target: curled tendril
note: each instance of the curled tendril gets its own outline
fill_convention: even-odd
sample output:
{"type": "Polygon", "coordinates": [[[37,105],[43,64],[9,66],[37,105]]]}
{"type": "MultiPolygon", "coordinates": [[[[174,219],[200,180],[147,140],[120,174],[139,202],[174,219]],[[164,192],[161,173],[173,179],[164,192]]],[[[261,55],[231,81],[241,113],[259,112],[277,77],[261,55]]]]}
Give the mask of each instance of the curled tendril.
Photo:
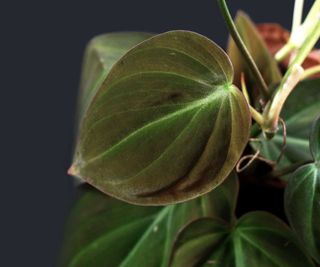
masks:
{"type": "Polygon", "coordinates": [[[275,162],[267,159],[263,157],[259,156],[260,152],[260,150],[257,150],[255,154],[246,155],[241,158],[238,162],[236,166],[236,172],[240,173],[241,172],[242,172],[250,166],[255,160],[259,160],[273,166],[274,164],[275,166],[275,162]],[[249,158],[249,161],[243,166],[241,166],[244,161],[248,160],[249,158]]]}
{"type": "MultiPolygon", "coordinates": [[[[286,125],[283,119],[279,117],[279,123],[280,121],[283,131],[283,140],[281,150],[279,155],[276,161],[272,161],[260,156],[259,157],[260,152],[259,148],[256,152],[256,153],[243,156],[238,162],[236,166],[236,171],[239,173],[243,171],[249,167],[255,160],[259,160],[268,164],[272,166],[278,164],[283,156],[287,143],[287,134],[286,125]],[[244,166],[241,166],[245,160],[249,160],[248,161],[244,166]]],[[[249,142],[260,142],[262,141],[258,138],[250,138],[249,142]]]]}

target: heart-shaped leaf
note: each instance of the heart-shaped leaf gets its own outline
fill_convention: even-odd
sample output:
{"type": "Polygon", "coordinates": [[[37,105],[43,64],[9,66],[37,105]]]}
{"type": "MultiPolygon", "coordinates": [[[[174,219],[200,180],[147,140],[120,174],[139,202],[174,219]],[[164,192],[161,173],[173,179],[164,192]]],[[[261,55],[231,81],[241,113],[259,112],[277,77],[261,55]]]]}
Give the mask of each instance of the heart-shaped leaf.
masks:
{"type": "Polygon", "coordinates": [[[172,31],[148,39],[131,50],[115,64],[93,99],[85,115],[81,128],[75,159],[70,173],[82,178],[100,190],[112,196],[131,203],[151,205],[175,203],[191,199],[208,192],[221,183],[229,174],[238,160],[247,142],[251,120],[247,104],[241,92],[232,84],[233,76],[232,66],[228,57],[217,45],[202,35],[186,31],[172,31]]]}
{"type": "Polygon", "coordinates": [[[175,243],[172,258],[172,267],[197,267],[202,266],[208,267],[212,266],[223,267],[304,267],[310,267],[314,266],[302,250],[288,227],[273,215],[263,212],[255,212],[244,215],[235,226],[231,227],[216,219],[204,218],[195,221],[188,225],[179,235],[175,243]]]}
{"type": "MultiPolygon", "coordinates": [[[[319,113],[320,107],[320,79],[314,79],[300,82],[287,99],[283,109],[281,115],[286,125],[287,136],[286,137],[286,146],[284,150],[283,156],[276,168],[277,169],[286,167],[294,163],[302,162],[311,160],[312,158],[309,147],[309,142],[310,130],[313,122],[319,113]]],[[[262,156],[272,161],[276,161],[280,154],[283,146],[283,132],[281,127],[272,140],[266,140],[262,135],[260,136],[261,142],[251,142],[252,147],[260,150],[262,156]]]]}
{"type": "MultiPolygon", "coordinates": [[[[282,77],[281,73],[278,67],[277,63],[274,58],[271,54],[266,44],[256,28],[255,24],[251,20],[246,14],[239,11],[235,19],[235,23],[241,37],[266,82],[270,86],[279,83],[282,77]]],[[[252,76],[252,75],[241,54],[233,40],[229,38],[228,50],[227,50],[234,67],[235,84],[240,85],[240,77],[241,73],[245,74],[247,86],[250,89],[249,93],[255,98],[257,90],[255,90],[257,87],[252,76]]]]}
{"type": "Polygon", "coordinates": [[[238,193],[238,179],[234,173],[218,187],[210,193],[189,202],[163,207],[143,207],[130,205],[107,196],[89,186],[83,187],[81,195],[73,209],[66,231],[66,235],[61,258],[61,267],[130,267],[137,266],[160,267],[167,267],[173,243],[179,230],[185,225],[193,220],[204,216],[208,216],[222,219],[229,223],[234,219],[229,215],[234,213],[236,197],[238,193]]]}
{"type": "Polygon", "coordinates": [[[79,112],[82,114],[101,85],[101,84],[112,67],[128,50],[153,35],[149,33],[137,32],[119,32],[117,33],[110,33],[97,36],[90,41],[86,49],[83,61],[83,65],[80,86],[80,95],[79,112]]]}
{"type": "Polygon", "coordinates": [[[290,224],[307,248],[309,253],[320,263],[320,172],[319,167],[312,163],[313,164],[308,164],[301,167],[292,174],[289,180],[285,195],[285,203],[286,213],[289,220],[290,224]]]}
{"type": "Polygon", "coordinates": [[[310,254],[320,263],[320,170],[319,157],[320,135],[320,117],[313,124],[310,140],[310,146],[315,162],[303,166],[296,170],[290,177],[285,194],[285,207],[287,216],[292,227],[307,248],[310,254]]]}

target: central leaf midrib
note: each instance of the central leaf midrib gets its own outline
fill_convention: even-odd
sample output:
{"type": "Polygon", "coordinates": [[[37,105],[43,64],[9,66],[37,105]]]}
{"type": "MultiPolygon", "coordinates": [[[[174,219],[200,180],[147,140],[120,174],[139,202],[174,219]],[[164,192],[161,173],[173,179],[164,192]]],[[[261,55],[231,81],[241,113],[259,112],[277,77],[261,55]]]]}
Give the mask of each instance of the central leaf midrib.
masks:
{"type": "Polygon", "coordinates": [[[238,233],[241,238],[242,238],[250,244],[257,249],[263,254],[270,260],[270,262],[274,263],[276,266],[283,267],[283,266],[278,263],[273,259],[272,255],[268,255],[270,254],[263,248],[256,244],[256,243],[246,236],[239,231],[238,233]]]}
{"type": "Polygon", "coordinates": [[[156,215],[153,214],[137,220],[133,222],[123,225],[122,225],[111,232],[108,232],[104,234],[97,239],[89,243],[82,247],[80,251],[73,257],[68,265],[70,267],[75,267],[77,262],[79,262],[83,256],[84,255],[93,247],[94,247],[94,244],[101,242],[106,239],[110,237],[110,235],[113,235],[114,233],[121,232],[126,228],[129,228],[133,226],[131,225],[135,225],[139,224],[144,221],[147,221],[154,217],[157,218],[153,221],[156,221],[159,215],[160,214],[156,215]]]}
{"type": "Polygon", "coordinates": [[[307,222],[306,230],[308,235],[308,239],[311,240],[313,247],[316,247],[316,235],[314,235],[313,222],[314,212],[314,208],[316,200],[315,193],[316,195],[317,176],[317,170],[313,170],[312,185],[310,201],[309,207],[310,211],[309,212],[309,218],[310,222],[308,224],[307,222]]]}
{"type": "Polygon", "coordinates": [[[149,226],[141,237],[135,244],[128,254],[119,265],[119,267],[124,267],[131,258],[134,257],[135,253],[138,249],[141,244],[149,234],[149,233],[153,231],[154,227],[166,216],[173,207],[174,206],[168,206],[164,208],[163,209],[163,210],[159,212],[155,219],[149,226]]]}
{"type": "Polygon", "coordinates": [[[215,100],[216,98],[221,97],[219,92],[217,91],[226,91],[223,89],[219,89],[221,90],[216,90],[213,94],[203,99],[202,99],[195,101],[189,106],[164,116],[153,121],[145,125],[134,131],[114,145],[105,151],[94,157],[86,161],[82,168],[87,166],[107,155],[113,151],[118,147],[129,140],[131,138],[148,128],[167,120],[169,120],[177,116],[180,116],[187,112],[191,110],[196,109],[215,100]]]}

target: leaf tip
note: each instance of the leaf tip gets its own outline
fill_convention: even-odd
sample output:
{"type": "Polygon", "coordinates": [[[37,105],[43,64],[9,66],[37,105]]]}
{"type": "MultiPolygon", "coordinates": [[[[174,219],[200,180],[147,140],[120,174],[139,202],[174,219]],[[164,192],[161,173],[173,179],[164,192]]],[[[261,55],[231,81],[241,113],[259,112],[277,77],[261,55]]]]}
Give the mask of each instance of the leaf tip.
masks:
{"type": "Polygon", "coordinates": [[[78,173],[76,168],[74,164],[73,163],[69,169],[68,168],[67,174],[71,176],[77,176],[77,172],[78,173]]]}

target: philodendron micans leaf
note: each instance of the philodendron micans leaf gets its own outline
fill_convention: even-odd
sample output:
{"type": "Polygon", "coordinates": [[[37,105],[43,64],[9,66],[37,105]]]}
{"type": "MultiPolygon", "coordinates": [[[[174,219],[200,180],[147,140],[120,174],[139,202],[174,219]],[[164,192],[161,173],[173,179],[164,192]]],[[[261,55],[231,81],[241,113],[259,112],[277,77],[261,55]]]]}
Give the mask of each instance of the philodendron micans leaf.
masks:
{"type": "Polygon", "coordinates": [[[300,247],[294,236],[288,227],[281,221],[271,214],[264,212],[253,212],[247,214],[240,218],[236,225],[230,226],[216,219],[206,218],[198,219],[191,223],[181,231],[175,243],[170,267],[208,267],[212,266],[221,267],[308,267],[314,267],[313,263],[306,255],[300,247]]]}
{"type": "Polygon", "coordinates": [[[285,207],[287,216],[290,224],[308,250],[308,251],[320,264],[320,172],[319,167],[314,163],[310,163],[299,168],[290,176],[287,188],[285,194],[285,207]]]}
{"type": "Polygon", "coordinates": [[[149,33],[137,32],[118,32],[116,33],[110,33],[97,36],[90,41],[86,48],[84,56],[80,86],[80,100],[79,107],[81,108],[80,113],[83,113],[92,98],[101,85],[101,84],[112,67],[127,51],[146,39],[153,35],[149,33]]]}
{"type": "MultiPolygon", "coordinates": [[[[319,114],[320,106],[320,79],[313,79],[300,82],[288,98],[281,113],[281,115],[286,125],[287,136],[286,137],[286,145],[283,156],[278,165],[277,163],[276,169],[280,169],[291,165],[292,164],[312,160],[312,158],[309,147],[309,142],[310,130],[313,122],[319,114]]],[[[270,160],[276,161],[280,154],[283,146],[283,136],[281,126],[279,126],[280,128],[272,140],[267,140],[261,135],[261,142],[252,142],[250,143],[253,148],[260,150],[262,156],[270,160]]]]}
{"type": "Polygon", "coordinates": [[[172,31],[155,36],[141,43],[129,51],[114,65],[91,102],[82,122],[75,158],[70,173],[83,179],[101,191],[119,199],[132,203],[146,205],[159,205],[180,202],[205,194],[220,184],[228,175],[234,167],[247,143],[251,120],[246,101],[241,92],[232,84],[233,74],[231,62],[222,49],[204,36],[189,31],[172,31]]]}
{"type": "Polygon", "coordinates": [[[315,162],[320,162],[320,115],[314,122],[312,126],[310,138],[310,150],[313,158],[315,162]]]}
{"type": "MultiPolygon", "coordinates": [[[[276,61],[269,51],[264,41],[257,30],[256,27],[249,17],[243,12],[238,12],[235,19],[235,23],[240,34],[247,48],[255,62],[266,82],[270,86],[275,85],[281,81],[282,76],[276,61]]],[[[252,90],[257,89],[253,79],[250,71],[245,62],[245,61],[237,47],[232,38],[229,38],[228,50],[227,50],[234,67],[235,82],[239,85],[240,81],[240,77],[241,73],[245,74],[247,86],[252,90]]],[[[249,93],[254,94],[251,90],[249,93]]],[[[259,90],[254,90],[257,92],[259,90]]]]}
{"type": "Polygon", "coordinates": [[[285,207],[287,216],[289,220],[290,224],[304,244],[308,248],[308,252],[320,263],[320,163],[319,159],[320,133],[320,118],[317,118],[313,125],[310,138],[310,149],[315,161],[314,163],[307,164],[301,167],[291,174],[285,194],[285,207]]]}
{"type": "Polygon", "coordinates": [[[180,204],[172,205],[165,207],[143,207],[128,204],[110,197],[89,186],[82,186],[82,192],[73,209],[67,226],[62,252],[60,267],[131,267],[135,266],[158,267],[168,267],[172,246],[179,230],[191,221],[204,216],[224,219],[226,223],[231,223],[233,218],[226,217],[226,213],[234,213],[235,201],[238,191],[238,179],[235,174],[231,174],[225,181],[212,192],[196,199],[180,204]],[[215,210],[219,203],[226,209],[222,213],[220,209],[215,210]],[[225,195],[226,192],[235,193],[232,195],[225,195]]]}

